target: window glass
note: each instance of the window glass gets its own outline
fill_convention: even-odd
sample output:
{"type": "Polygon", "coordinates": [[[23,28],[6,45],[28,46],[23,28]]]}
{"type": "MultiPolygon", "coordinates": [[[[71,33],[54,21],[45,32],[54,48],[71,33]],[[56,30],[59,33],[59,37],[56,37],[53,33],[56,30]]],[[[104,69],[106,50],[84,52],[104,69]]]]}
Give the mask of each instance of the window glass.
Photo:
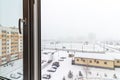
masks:
{"type": "Polygon", "coordinates": [[[120,64],[115,60],[120,60],[120,1],[118,0],[41,0],[41,61],[43,61],[43,63],[41,63],[42,70],[41,75],[41,79],[43,80],[47,78],[50,80],[67,80],[71,79],[76,80],[80,79],[83,80],[94,80],[98,79],[103,80],[120,80],[120,64]],[[51,65],[55,62],[58,62],[60,66],[55,69],[53,69],[53,65],[51,65]],[[70,73],[71,76],[73,74],[72,78],[68,77],[70,73]],[[51,75],[51,77],[44,77],[48,75],[51,75]],[[77,57],[78,58],[80,62],[77,61],[77,57]],[[46,62],[51,61],[50,64],[46,62]],[[54,52],[54,54],[53,55],[50,53],[54,52]],[[45,55],[44,52],[48,52],[45,55]],[[79,59],[82,58],[81,60],[79,59]]]}
{"type": "Polygon", "coordinates": [[[19,18],[23,18],[23,0],[0,0],[0,80],[23,80],[23,34],[19,34],[18,29],[18,22],[19,18]],[[8,79],[5,79],[6,78],[8,79]]]}

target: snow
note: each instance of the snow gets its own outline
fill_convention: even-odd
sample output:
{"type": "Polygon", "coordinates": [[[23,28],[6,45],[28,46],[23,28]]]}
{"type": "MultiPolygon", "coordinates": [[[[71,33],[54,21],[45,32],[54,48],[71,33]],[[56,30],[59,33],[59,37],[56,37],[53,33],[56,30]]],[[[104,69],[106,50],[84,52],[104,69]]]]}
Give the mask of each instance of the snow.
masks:
{"type": "Polygon", "coordinates": [[[23,59],[18,59],[20,60],[17,60],[10,62],[9,63],[2,66],[0,66],[0,76],[2,76],[8,78],[12,80],[23,80],[23,75],[19,75],[18,72],[22,74],[23,74],[23,59]],[[19,76],[21,78],[17,79],[11,78],[10,75],[14,75],[14,77],[18,77],[19,76]],[[10,63],[14,65],[12,67],[10,64],[10,63]]]}
{"type": "MultiPolygon", "coordinates": [[[[41,76],[43,75],[44,74],[51,74],[51,79],[48,80],[62,80],[64,76],[66,79],[67,80],[71,80],[70,79],[68,79],[68,72],[71,70],[73,73],[73,78],[72,80],[73,80],[78,77],[78,74],[80,70],[83,75],[83,79],[79,79],[79,80],[120,80],[120,68],[115,68],[115,70],[105,69],[101,68],[89,67],[88,68],[85,66],[76,65],[72,65],[71,62],[72,58],[70,58],[69,59],[68,54],[70,54],[65,51],[58,51],[53,55],[54,59],[53,62],[56,61],[57,61],[63,56],[67,58],[63,60],[65,61],[59,61],[60,62],[60,67],[57,67],[59,68],[55,71],[57,72],[48,72],[46,71],[52,67],[52,63],[49,64],[46,68],[42,69],[42,72],[41,76]],[[117,78],[118,79],[114,79],[113,75],[116,74],[117,78]],[[86,73],[87,75],[87,79],[86,78],[86,73]],[[107,75],[106,77],[104,76],[107,75]]],[[[41,77],[41,79],[41,80],[46,80],[44,79],[41,77]]]]}
{"type": "Polygon", "coordinates": [[[47,53],[51,53],[56,51],[54,50],[44,50],[40,52],[45,53],[46,52],[47,53]]]}
{"type": "Polygon", "coordinates": [[[106,44],[102,43],[99,43],[97,44],[105,49],[109,49],[105,52],[113,52],[120,53],[120,51],[117,47],[116,49],[116,46],[106,44]]]}
{"type": "Polygon", "coordinates": [[[112,55],[109,55],[102,53],[75,53],[75,57],[90,58],[95,59],[110,60],[114,60],[114,57],[110,56],[112,55]]]}
{"type": "MultiPolygon", "coordinates": [[[[43,48],[42,55],[41,53],[42,57],[41,59],[47,61],[43,63],[42,66],[45,65],[45,67],[41,69],[42,73],[41,76],[41,80],[47,80],[42,78],[42,75],[47,74],[51,74],[52,78],[48,80],[62,80],[65,75],[66,80],[71,80],[69,79],[68,78],[68,72],[71,70],[73,73],[73,80],[78,77],[79,77],[78,74],[80,70],[83,75],[83,79],[85,80],[120,80],[120,68],[115,68],[115,70],[105,69],[101,68],[89,67],[77,65],[73,65],[71,64],[72,58],[69,58],[68,55],[69,54],[73,53],[72,51],[68,53],[67,51],[61,51],[57,50],[59,51],[51,50],[44,50],[43,48]],[[59,61],[60,64],[60,67],[57,68],[56,72],[49,72],[46,70],[51,69],[53,61],[54,63],[55,61],[59,61]],[[65,57],[67,58],[62,61],[60,61],[58,60],[62,58],[61,57],[65,57]],[[51,59],[53,60],[52,63],[47,63],[48,60],[52,60],[51,59]],[[113,76],[115,73],[117,77],[117,79],[114,79],[113,76]],[[47,55],[43,54],[43,52],[50,52],[47,55]],[[51,54],[52,52],[56,52],[52,55],[51,54]],[[87,73],[87,78],[89,79],[86,79],[86,75],[87,73]],[[107,75],[105,78],[105,74],[107,75]]],[[[23,75],[20,75],[16,73],[19,72],[23,74],[23,64],[22,59],[20,59],[18,60],[12,61],[13,66],[9,65],[10,64],[6,65],[0,66],[0,76],[6,77],[11,79],[12,80],[23,80],[23,75]],[[19,79],[14,79],[9,76],[12,74],[17,77],[17,76],[21,76],[20,77],[19,79]]],[[[102,54],[99,55],[98,53],[87,53],[83,54],[85,53],[79,53],[82,55],[86,56],[85,54],[87,54],[87,57],[88,57],[92,56],[96,58],[100,57],[98,58],[108,59],[108,58],[111,59],[114,57],[115,58],[120,58],[119,54],[120,52],[118,51],[117,50],[117,54],[115,49],[112,49],[114,52],[106,52],[106,53],[106,54],[102,54]],[[107,57],[106,56],[107,53],[107,55],[108,56],[112,56],[112,58],[108,57],[107,57]],[[101,55],[103,56],[100,56],[101,55]]],[[[66,44],[62,44],[56,45],[57,46],[55,47],[62,48],[62,46],[65,46],[67,48],[72,49],[70,48],[75,49],[82,49],[81,45],[84,45],[81,43],[73,43],[69,44],[70,43],[64,43],[66,44]],[[72,46],[70,45],[72,44],[72,46]]],[[[88,44],[90,45],[86,45],[82,48],[84,48],[84,50],[92,51],[96,50],[97,51],[103,51],[103,46],[100,46],[96,44],[95,46],[92,44],[88,44]]],[[[47,45],[46,45],[46,47],[52,47],[47,45]]],[[[109,48],[111,51],[111,49],[112,48],[106,47],[109,48]]],[[[74,53],[76,54],[78,53],[76,52],[74,53]]],[[[55,46],[55,45],[53,46],[54,48],[55,46]]],[[[81,80],[82,80],[82,79],[78,79],[81,80]]]]}
{"type": "Polygon", "coordinates": [[[82,50],[85,51],[94,51],[103,52],[104,50],[104,48],[99,46],[100,45],[89,43],[88,45],[81,43],[66,43],[52,44],[47,43],[43,45],[40,47],[45,48],[53,48],[62,49],[64,47],[67,49],[82,50]]]}
{"type": "Polygon", "coordinates": [[[106,54],[111,56],[115,59],[120,59],[120,54],[118,53],[106,53],[106,54]]]}

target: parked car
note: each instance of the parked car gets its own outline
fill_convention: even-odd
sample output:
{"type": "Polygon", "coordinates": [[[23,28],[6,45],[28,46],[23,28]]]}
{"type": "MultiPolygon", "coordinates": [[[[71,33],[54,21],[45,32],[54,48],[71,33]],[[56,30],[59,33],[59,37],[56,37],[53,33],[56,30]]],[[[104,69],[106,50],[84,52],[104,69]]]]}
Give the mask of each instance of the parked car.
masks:
{"type": "Polygon", "coordinates": [[[45,60],[41,60],[41,63],[47,62],[45,60]]]}
{"type": "Polygon", "coordinates": [[[59,59],[59,61],[64,61],[64,59],[59,59]]]}
{"type": "Polygon", "coordinates": [[[49,53],[47,52],[42,53],[46,55],[49,53]]]}
{"type": "Polygon", "coordinates": [[[48,60],[47,64],[48,63],[51,63],[52,61],[53,60],[48,60]]]}
{"type": "Polygon", "coordinates": [[[65,45],[64,47],[63,45],[62,49],[66,49],[65,45]]]}
{"type": "Polygon", "coordinates": [[[51,65],[54,66],[60,67],[58,66],[60,66],[59,62],[55,62],[51,65]]]}
{"type": "Polygon", "coordinates": [[[41,77],[45,79],[50,79],[51,77],[51,75],[49,74],[45,74],[41,77]]]}
{"type": "Polygon", "coordinates": [[[52,66],[52,68],[57,69],[59,67],[55,66],[52,66]]]}
{"type": "Polygon", "coordinates": [[[17,73],[17,74],[22,75],[24,75],[22,73],[18,72],[17,73]]]}
{"type": "Polygon", "coordinates": [[[62,59],[66,59],[66,57],[59,57],[62,59]]]}
{"type": "Polygon", "coordinates": [[[53,51],[52,56],[54,53],[53,51]]]}
{"type": "Polygon", "coordinates": [[[50,69],[46,71],[51,72],[55,72],[57,70],[53,68],[50,69]]]}
{"type": "Polygon", "coordinates": [[[22,76],[15,74],[10,74],[10,77],[14,79],[18,79],[22,76]]]}

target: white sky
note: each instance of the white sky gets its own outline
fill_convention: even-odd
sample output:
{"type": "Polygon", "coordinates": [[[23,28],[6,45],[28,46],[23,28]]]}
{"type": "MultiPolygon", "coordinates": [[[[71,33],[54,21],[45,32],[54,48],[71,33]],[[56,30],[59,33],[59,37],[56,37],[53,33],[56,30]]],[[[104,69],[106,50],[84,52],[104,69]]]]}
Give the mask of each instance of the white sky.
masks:
{"type": "Polygon", "coordinates": [[[41,14],[42,20],[42,39],[61,39],[66,38],[70,39],[72,38],[79,39],[82,37],[90,35],[95,36],[99,39],[120,39],[120,0],[41,0],[42,2],[42,16],[41,14]]]}
{"type": "Polygon", "coordinates": [[[24,0],[0,0],[0,24],[3,26],[9,27],[14,26],[18,27],[18,19],[21,18],[22,18],[23,14],[22,15],[23,11],[23,6],[22,1],[24,0]]]}

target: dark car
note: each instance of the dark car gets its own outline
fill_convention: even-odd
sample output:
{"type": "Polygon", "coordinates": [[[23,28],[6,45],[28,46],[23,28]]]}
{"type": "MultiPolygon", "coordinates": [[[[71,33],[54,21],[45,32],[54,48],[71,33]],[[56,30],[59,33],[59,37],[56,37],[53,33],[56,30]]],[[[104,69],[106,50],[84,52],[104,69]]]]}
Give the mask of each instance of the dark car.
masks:
{"type": "Polygon", "coordinates": [[[42,53],[46,55],[49,53],[47,52],[42,53]]]}
{"type": "Polygon", "coordinates": [[[65,61],[63,59],[59,59],[59,61],[65,61]]]}
{"type": "Polygon", "coordinates": [[[51,77],[51,75],[49,74],[45,74],[41,77],[45,79],[50,79],[51,77]]]}
{"type": "Polygon", "coordinates": [[[52,56],[54,53],[53,51],[52,56]]]}
{"type": "Polygon", "coordinates": [[[66,57],[59,57],[62,59],[66,59],[66,57]]]}
{"type": "Polygon", "coordinates": [[[48,63],[51,63],[52,61],[53,60],[48,60],[47,64],[48,63]]]}
{"type": "Polygon", "coordinates": [[[59,67],[59,65],[60,67],[59,62],[55,62],[51,65],[54,66],[55,66],[59,67]]]}
{"type": "Polygon", "coordinates": [[[22,75],[24,75],[22,73],[18,72],[17,73],[17,74],[22,75]]]}

